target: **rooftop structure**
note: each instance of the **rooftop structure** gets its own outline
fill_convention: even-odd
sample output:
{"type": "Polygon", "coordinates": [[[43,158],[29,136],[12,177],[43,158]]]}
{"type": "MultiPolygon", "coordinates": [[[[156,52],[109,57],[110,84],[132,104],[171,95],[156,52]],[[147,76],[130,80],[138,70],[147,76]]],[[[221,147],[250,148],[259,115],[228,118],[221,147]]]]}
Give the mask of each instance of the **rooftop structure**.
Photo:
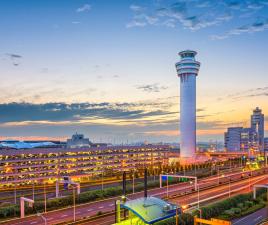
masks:
{"type": "MultiPolygon", "coordinates": [[[[131,224],[131,220],[135,220],[136,224],[153,224],[159,221],[162,221],[171,217],[175,217],[176,213],[177,206],[158,198],[154,197],[150,197],[144,198],[145,197],[127,201],[125,203],[121,204],[121,208],[129,210],[130,215],[129,216],[130,219],[126,221],[122,221],[121,223],[116,223],[119,224],[129,225],[131,224]]],[[[179,212],[180,214],[180,208],[178,208],[179,212]]]]}
{"type": "Polygon", "coordinates": [[[71,139],[67,139],[67,148],[88,148],[90,147],[92,143],[90,142],[88,138],[84,138],[84,135],[82,134],[75,133],[77,134],[72,135],[72,138],[71,139]]]}
{"type": "Polygon", "coordinates": [[[1,141],[0,146],[0,148],[20,149],[29,149],[34,148],[51,147],[55,147],[58,145],[52,142],[27,142],[12,140],[8,140],[6,141],[1,141]]]}

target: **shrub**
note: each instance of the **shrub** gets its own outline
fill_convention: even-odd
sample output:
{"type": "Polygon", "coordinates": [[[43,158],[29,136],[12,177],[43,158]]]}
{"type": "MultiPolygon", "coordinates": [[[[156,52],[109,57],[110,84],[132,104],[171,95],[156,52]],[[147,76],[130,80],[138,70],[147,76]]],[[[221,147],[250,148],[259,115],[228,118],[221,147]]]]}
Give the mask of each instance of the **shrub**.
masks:
{"type": "Polygon", "coordinates": [[[242,203],[238,203],[237,206],[238,208],[242,209],[244,206],[244,204],[242,203]]]}
{"type": "Polygon", "coordinates": [[[232,208],[232,210],[233,210],[235,214],[240,214],[241,213],[241,209],[239,208],[232,208]]]}
{"type": "Polygon", "coordinates": [[[253,202],[251,201],[246,201],[245,204],[246,207],[249,208],[253,206],[253,202]]]}
{"type": "Polygon", "coordinates": [[[224,214],[232,217],[233,215],[234,217],[235,212],[231,209],[227,210],[226,210],[222,213],[224,214]]]}

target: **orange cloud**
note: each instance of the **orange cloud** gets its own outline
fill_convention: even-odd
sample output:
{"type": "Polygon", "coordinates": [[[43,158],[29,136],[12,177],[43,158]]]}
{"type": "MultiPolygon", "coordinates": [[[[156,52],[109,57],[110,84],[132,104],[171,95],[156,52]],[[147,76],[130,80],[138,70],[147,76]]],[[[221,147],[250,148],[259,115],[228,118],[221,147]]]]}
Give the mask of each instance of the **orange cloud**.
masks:
{"type": "MultiPolygon", "coordinates": [[[[180,134],[179,130],[162,130],[158,131],[154,131],[144,132],[145,135],[162,136],[179,136],[180,134]]],[[[197,130],[197,135],[201,136],[204,135],[223,135],[225,131],[226,130],[220,129],[218,130],[197,130]]]]}

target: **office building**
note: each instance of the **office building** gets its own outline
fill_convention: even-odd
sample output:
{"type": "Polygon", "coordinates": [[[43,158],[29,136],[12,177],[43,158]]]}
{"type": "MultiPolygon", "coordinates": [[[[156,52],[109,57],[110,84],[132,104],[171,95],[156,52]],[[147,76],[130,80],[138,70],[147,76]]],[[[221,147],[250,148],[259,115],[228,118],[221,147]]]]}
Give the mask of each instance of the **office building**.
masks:
{"type": "Polygon", "coordinates": [[[243,128],[241,127],[231,127],[226,130],[228,131],[224,133],[224,145],[227,151],[240,151],[240,150],[241,132],[243,128]]]}
{"type": "Polygon", "coordinates": [[[253,110],[253,114],[251,116],[251,128],[255,131],[257,132],[257,136],[259,148],[260,151],[263,151],[264,147],[264,114],[263,114],[261,109],[257,107],[253,110]]]}
{"type": "Polygon", "coordinates": [[[264,138],[264,114],[262,114],[262,110],[257,107],[253,110],[253,114],[251,116],[251,128],[235,127],[228,128],[224,135],[225,149],[228,151],[249,151],[254,152],[263,151],[264,147],[265,147],[264,138]]]}
{"type": "Polygon", "coordinates": [[[268,152],[268,137],[265,137],[264,140],[264,151],[268,152]]]}

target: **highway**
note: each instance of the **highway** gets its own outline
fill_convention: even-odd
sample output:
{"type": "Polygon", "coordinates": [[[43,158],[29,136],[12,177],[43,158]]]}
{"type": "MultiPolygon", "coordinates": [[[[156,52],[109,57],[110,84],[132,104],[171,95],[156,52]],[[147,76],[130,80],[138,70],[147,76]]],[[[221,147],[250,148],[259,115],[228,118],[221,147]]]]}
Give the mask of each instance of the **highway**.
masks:
{"type": "MultiPolygon", "coordinates": [[[[227,198],[229,194],[229,185],[223,185],[225,186],[217,187],[208,190],[200,191],[200,206],[204,205],[206,203],[215,201],[216,199],[220,199],[227,198]],[[216,195],[221,195],[217,198],[209,199],[213,196],[218,196],[216,195]]],[[[183,205],[188,205],[192,206],[197,204],[197,193],[193,193],[193,194],[181,196],[181,197],[172,198],[171,202],[183,205]]],[[[93,220],[85,222],[81,222],[78,224],[89,225],[108,225],[112,224],[115,220],[114,215],[112,215],[105,217],[101,218],[97,218],[93,220]]],[[[239,193],[247,192],[249,191],[248,187],[248,183],[247,179],[242,181],[231,184],[231,190],[233,190],[231,197],[236,191],[236,194],[239,190],[239,193]]],[[[252,179],[252,184],[259,180],[261,181],[257,183],[267,183],[268,181],[268,175],[264,175],[259,177],[252,179]]],[[[252,225],[247,223],[246,223],[244,224],[240,224],[243,225],[252,225]]],[[[252,217],[255,219],[260,216],[256,216],[258,217],[252,217]]]]}
{"type": "MultiPolygon", "coordinates": [[[[260,183],[264,183],[268,181],[267,175],[260,175],[246,179],[241,180],[241,175],[246,173],[244,172],[233,173],[230,177],[223,177],[219,180],[218,177],[208,178],[200,180],[199,184],[200,192],[200,200],[201,204],[205,201],[210,201],[213,199],[205,200],[208,198],[215,195],[219,195],[218,198],[226,198],[229,192],[229,188],[232,192],[239,190],[240,193],[243,189],[249,190],[248,185],[250,180],[251,184],[255,182],[260,181],[260,183]],[[215,186],[219,182],[226,182],[226,178],[228,182],[219,186],[215,186]],[[211,189],[207,190],[207,188],[212,185],[215,185],[211,189]],[[231,181],[229,186],[229,179],[231,181]]],[[[92,216],[96,215],[99,211],[104,212],[109,212],[114,209],[114,203],[118,196],[113,198],[107,199],[100,201],[88,203],[82,205],[76,206],[75,215],[76,219],[80,219],[85,217],[92,216]]],[[[197,194],[196,192],[186,195],[185,194],[187,191],[188,193],[194,189],[194,184],[186,183],[177,184],[169,186],[169,196],[172,196],[172,201],[173,201],[179,204],[193,205],[197,205],[197,194]]],[[[44,215],[47,219],[48,224],[54,224],[66,221],[72,221],[74,213],[73,206],[68,208],[62,209],[49,212],[44,215]]],[[[42,220],[41,217],[34,216],[30,216],[23,219],[14,219],[8,222],[6,220],[3,224],[15,224],[26,225],[42,224],[42,220]]],[[[153,189],[148,191],[148,194],[152,196],[165,197],[167,196],[167,187],[153,189]]],[[[90,224],[95,224],[102,225],[111,224],[107,221],[113,220],[113,216],[109,217],[103,217],[96,221],[91,221],[90,224]]],[[[143,192],[127,195],[131,199],[143,196],[143,192]]],[[[266,172],[263,169],[262,173],[266,172]]]]}
{"type": "Polygon", "coordinates": [[[261,209],[253,213],[241,218],[233,220],[232,223],[232,225],[255,225],[259,224],[262,220],[268,217],[268,207],[261,209]]]}
{"type": "MultiPolygon", "coordinates": [[[[44,196],[44,185],[40,184],[28,185],[20,185],[18,183],[16,189],[13,187],[0,188],[0,203],[9,203],[13,204],[15,200],[15,195],[17,203],[20,196],[33,198],[36,200],[42,200],[44,196]],[[16,196],[15,194],[16,191],[16,196]]],[[[121,185],[122,181],[121,180],[111,179],[110,180],[104,179],[103,182],[100,180],[93,182],[94,181],[80,183],[81,192],[92,190],[99,190],[103,187],[103,188],[114,187],[121,185]]],[[[46,192],[47,198],[55,198],[55,188],[56,190],[55,184],[46,184],[46,192]]],[[[59,187],[60,189],[60,196],[72,195],[72,190],[64,190],[62,183],[59,187]]],[[[231,169],[225,166],[221,168],[219,172],[227,174],[231,169]]],[[[159,180],[159,176],[149,176],[147,181],[159,180]]],[[[143,178],[135,178],[135,185],[143,183],[143,178]]],[[[241,171],[241,167],[232,167],[231,170],[232,172],[241,171]]],[[[195,171],[186,171],[185,175],[193,176],[195,171]]],[[[132,179],[128,179],[127,182],[130,185],[132,185],[132,179]]],[[[208,172],[206,168],[204,172],[208,172]]],[[[183,175],[183,171],[179,174],[183,175]]]]}

